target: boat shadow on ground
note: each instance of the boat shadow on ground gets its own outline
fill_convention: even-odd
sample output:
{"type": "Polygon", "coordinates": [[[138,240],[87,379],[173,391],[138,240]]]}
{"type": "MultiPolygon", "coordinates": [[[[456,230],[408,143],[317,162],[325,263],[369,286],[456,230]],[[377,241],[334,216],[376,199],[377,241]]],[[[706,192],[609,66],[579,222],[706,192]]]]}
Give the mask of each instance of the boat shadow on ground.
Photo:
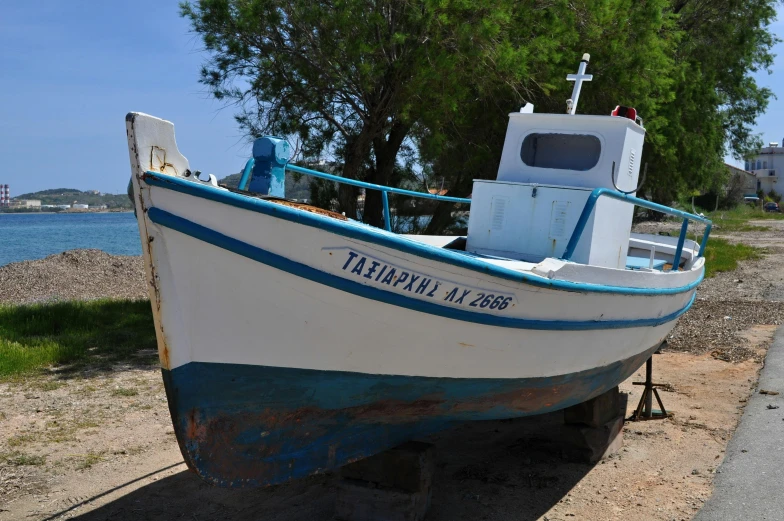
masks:
{"type": "MultiPolygon", "coordinates": [[[[473,422],[450,429],[430,438],[435,445],[437,457],[432,504],[426,519],[432,521],[494,519],[536,520],[561,501],[594,466],[570,461],[564,444],[560,440],[563,429],[561,412],[513,420],[473,422]]],[[[185,519],[205,520],[333,520],[338,476],[334,474],[315,476],[279,486],[262,489],[232,490],[207,485],[191,472],[185,470],[151,482],[153,475],[135,481],[147,483],[114,500],[75,518],[81,521],[146,519],[151,520],[185,519]]]]}

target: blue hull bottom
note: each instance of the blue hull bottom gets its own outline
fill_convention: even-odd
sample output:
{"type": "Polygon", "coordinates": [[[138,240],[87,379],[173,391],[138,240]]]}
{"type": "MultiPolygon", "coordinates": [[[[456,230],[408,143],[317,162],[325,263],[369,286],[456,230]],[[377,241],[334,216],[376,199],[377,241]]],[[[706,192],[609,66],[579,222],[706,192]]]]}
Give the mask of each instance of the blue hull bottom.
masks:
{"type": "Polygon", "coordinates": [[[176,435],[186,463],[206,481],[220,486],[245,487],[272,485],[338,467],[385,450],[412,438],[429,434],[463,421],[511,418],[545,413],[588,400],[619,384],[643,364],[656,348],[652,348],[634,357],[600,368],[554,377],[514,379],[481,379],[396,376],[244,365],[191,362],[172,370],[163,370],[163,376],[176,435]]]}

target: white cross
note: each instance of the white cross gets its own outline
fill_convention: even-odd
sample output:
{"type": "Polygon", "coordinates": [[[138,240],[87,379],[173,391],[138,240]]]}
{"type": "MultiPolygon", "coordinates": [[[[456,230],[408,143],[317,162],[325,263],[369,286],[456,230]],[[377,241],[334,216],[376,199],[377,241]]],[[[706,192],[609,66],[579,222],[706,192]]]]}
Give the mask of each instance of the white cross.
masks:
{"type": "Polygon", "coordinates": [[[592,81],[592,75],[588,74],[585,74],[586,67],[590,59],[590,54],[585,53],[579,66],[577,74],[568,74],[566,80],[575,82],[571,99],[567,101],[567,113],[573,115],[575,114],[583,81],[592,81]]]}

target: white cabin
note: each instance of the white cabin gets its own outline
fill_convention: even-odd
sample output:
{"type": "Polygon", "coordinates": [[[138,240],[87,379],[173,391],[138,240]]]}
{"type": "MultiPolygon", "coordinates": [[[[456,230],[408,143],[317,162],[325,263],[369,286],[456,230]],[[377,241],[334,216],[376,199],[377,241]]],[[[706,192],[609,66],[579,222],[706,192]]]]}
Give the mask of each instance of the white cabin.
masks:
{"type": "MultiPolygon", "coordinates": [[[[581,213],[592,190],[601,187],[632,192],[637,186],[645,131],[632,112],[630,116],[603,116],[560,114],[534,114],[529,104],[521,112],[511,114],[498,173],[496,180],[474,180],[466,250],[474,253],[537,262],[549,257],[561,258],[581,213]]],[[[622,201],[600,198],[571,260],[582,264],[625,269],[634,207],[622,201]]]]}

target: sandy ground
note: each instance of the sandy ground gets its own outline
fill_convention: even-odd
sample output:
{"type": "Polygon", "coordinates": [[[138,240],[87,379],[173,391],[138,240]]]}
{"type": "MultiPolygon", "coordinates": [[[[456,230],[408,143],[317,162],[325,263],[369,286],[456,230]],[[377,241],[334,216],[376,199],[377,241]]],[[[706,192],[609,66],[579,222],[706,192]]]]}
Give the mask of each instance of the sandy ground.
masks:
{"type": "MultiPolygon", "coordinates": [[[[776,230],[743,234],[746,241],[767,241],[768,253],[763,260],[744,264],[740,270],[711,279],[700,288],[698,305],[684,317],[698,316],[675,329],[669,349],[654,358],[655,380],[671,384],[662,397],[673,418],[626,424],[621,452],[593,466],[569,461],[555,438],[561,423],[561,413],[527,419],[471,423],[434,436],[438,462],[429,520],[536,520],[563,521],[573,519],[690,520],[711,493],[713,476],[749,395],[754,391],[760,365],[782,313],[775,305],[757,317],[752,311],[784,298],[784,251],[775,247],[784,236],[784,226],[765,221],[776,230]]],[[[173,435],[159,371],[148,363],[152,353],[142,353],[137,361],[108,370],[62,371],[26,380],[0,384],[0,521],[24,519],[136,520],[141,519],[329,520],[333,518],[336,476],[326,474],[263,490],[227,490],[210,487],[186,470],[173,435]]],[[[641,388],[630,383],[642,379],[642,370],[620,387],[628,396],[628,414],[636,407],[641,388]]]]}
{"type": "MultiPolygon", "coordinates": [[[[0,471],[0,520],[35,519],[133,520],[138,519],[332,520],[336,477],[320,476],[265,490],[233,491],[209,487],[184,467],[170,424],[162,385],[157,369],[127,366],[99,374],[41,378],[31,382],[0,385],[0,409],[4,411],[2,451],[7,459],[0,471]]],[[[656,375],[673,386],[661,396],[674,417],[665,421],[628,422],[624,429],[624,447],[618,454],[594,466],[569,461],[552,435],[561,425],[560,413],[528,419],[470,423],[434,437],[438,464],[430,520],[511,520],[624,519],[653,520],[690,519],[710,494],[713,475],[748,394],[752,392],[759,363],[753,359],[730,364],[708,355],[664,353],[655,357],[656,375]]],[[[630,383],[643,377],[641,372],[621,386],[628,395],[628,413],[638,404],[640,388],[630,383]]],[[[757,338],[766,346],[774,328],[757,328],[757,338]]]]}

